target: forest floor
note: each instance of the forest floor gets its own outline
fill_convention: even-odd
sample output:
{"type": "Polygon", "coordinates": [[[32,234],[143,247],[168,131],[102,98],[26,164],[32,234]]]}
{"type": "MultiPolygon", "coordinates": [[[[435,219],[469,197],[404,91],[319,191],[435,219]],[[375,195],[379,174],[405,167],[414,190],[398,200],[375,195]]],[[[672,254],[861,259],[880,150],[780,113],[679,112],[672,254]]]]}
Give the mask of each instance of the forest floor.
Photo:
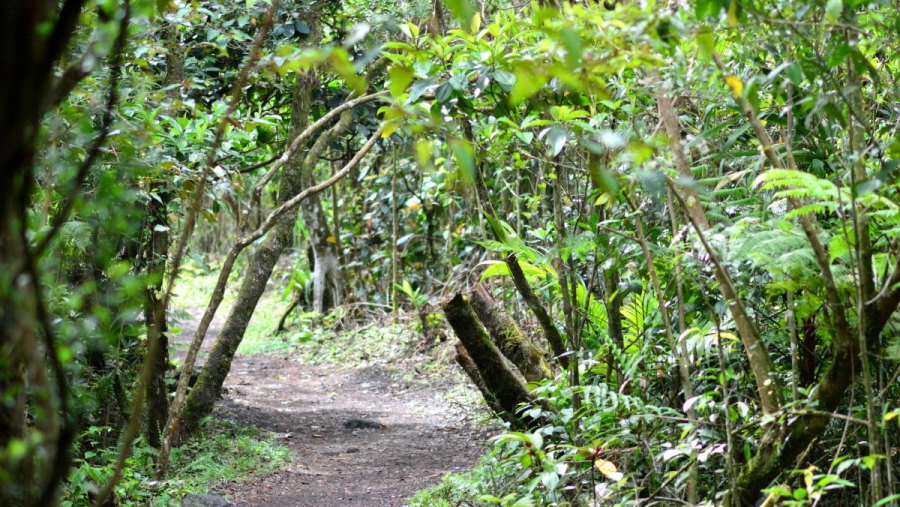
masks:
{"type": "MultiPolygon", "coordinates": [[[[225,496],[236,506],[399,506],[418,490],[438,483],[446,473],[460,472],[474,465],[493,429],[478,421],[484,414],[469,386],[461,384],[459,376],[423,372],[421,354],[418,360],[395,361],[391,364],[359,364],[351,370],[334,365],[313,365],[298,361],[295,353],[283,352],[276,354],[237,355],[214,415],[242,426],[252,426],[269,432],[292,451],[292,463],[280,471],[251,477],[244,481],[210,485],[212,492],[225,496]]],[[[183,360],[187,344],[196,329],[195,319],[189,319],[175,341],[175,360],[183,360]]],[[[204,339],[204,349],[209,350],[223,321],[217,316],[204,339]]]]}

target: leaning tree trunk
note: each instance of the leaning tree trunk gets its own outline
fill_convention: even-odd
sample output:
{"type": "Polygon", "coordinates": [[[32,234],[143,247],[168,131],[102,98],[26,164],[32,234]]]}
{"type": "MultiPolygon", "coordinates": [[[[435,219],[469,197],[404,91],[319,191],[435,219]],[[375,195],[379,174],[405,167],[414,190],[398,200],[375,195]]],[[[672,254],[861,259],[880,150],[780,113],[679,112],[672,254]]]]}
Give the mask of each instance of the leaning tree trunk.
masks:
{"type": "MultiPolygon", "coordinates": [[[[452,299],[443,305],[445,316],[477,369],[483,383],[483,388],[491,394],[485,398],[493,406],[499,407],[504,418],[514,424],[521,424],[521,418],[516,414],[522,404],[534,404],[522,377],[508,366],[502,354],[492,340],[488,332],[479,320],[468,299],[457,293],[452,299]]],[[[473,378],[481,390],[481,385],[473,378]]]]}
{"type": "MultiPolygon", "coordinates": [[[[191,391],[186,401],[181,428],[185,431],[193,431],[202,419],[211,413],[225,379],[230,369],[232,360],[241,341],[257,304],[263,293],[273,270],[285,246],[291,242],[295,216],[289,213],[280,219],[275,228],[251,256],[247,272],[243,280],[233,307],[211,350],[195,386],[191,391]]],[[[287,178],[282,178],[282,194],[292,191],[287,178]]],[[[293,192],[286,195],[292,195],[297,192],[293,192]]]]}
{"type": "Polygon", "coordinates": [[[490,409],[497,414],[502,416],[504,411],[493,393],[487,387],[476,365],[466,350],[465,346],[459,341],[455,348],[457,353],[455,357],[456,361],[479,390],[490,409]]]}
{"type": "Polygon", "coordinates": [[[516,367],[528,382],[539,382],[552,377],[552,371],[549,364],[541,352],[510,315],[497,305],[485,288],[479,285],[469,296],[471,305],[478,318],[488,331],[494,343],[500,350],[516,367]]]}
{"type": "MultiPolygon", "coordinates": [[[[297,217],[294,213],[287,213],[278,220],[274,228],[266,237],[250,258],[248,270],[241,284],[237,298],[211,350],[197,382],[187,398],[180,426],[183,436],[195,429],[201,419],[210,414],[219,395],[237,349],[241,342],[250,320],[284,248],[292,242],[294,225],[297,217]]],[[[294,89],[290,139],[306,128],[310,108],[312,87],[299,75],[294,89]]],[[[302,186],[304,157],[297,155],[284,166],[277,202],[281,204],[300,192],[302,186]]]]}

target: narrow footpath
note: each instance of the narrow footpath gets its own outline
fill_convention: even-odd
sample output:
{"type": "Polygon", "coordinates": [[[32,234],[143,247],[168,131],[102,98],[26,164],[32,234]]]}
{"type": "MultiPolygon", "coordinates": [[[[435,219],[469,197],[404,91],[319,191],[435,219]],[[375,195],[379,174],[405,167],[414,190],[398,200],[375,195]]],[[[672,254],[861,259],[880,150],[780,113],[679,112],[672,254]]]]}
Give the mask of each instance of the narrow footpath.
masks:
{"type": "MultiPolygon", "coordinates": [[[[463,471],[474,464],[491,432],[478,423],[474,408],[450,401],[449,392],[454,386],[446,381],[404,381],[400,375],[377,366],[351,370],[305,365],[283,356],[259,355],[237,355],[225,384],[225,392],[216,409],[215,416],[273,433],[280,442],[292,450],[292,461],[287,469],[240,482],[215,486],[213,492],[227,497],[233,505],[278,507],[299,506],[402,506],[418,490],[437,483],[446,473],[463,471]]],[[[210,348],[221,323],[217,318],[211,327],[204,342],[204,349],[210,348]]],[[[193,336],[194,326],[186,323],[179,342],[193,336]]],[[[183,347],[174,354],[179,359],[184,356],[183,347]]]]}

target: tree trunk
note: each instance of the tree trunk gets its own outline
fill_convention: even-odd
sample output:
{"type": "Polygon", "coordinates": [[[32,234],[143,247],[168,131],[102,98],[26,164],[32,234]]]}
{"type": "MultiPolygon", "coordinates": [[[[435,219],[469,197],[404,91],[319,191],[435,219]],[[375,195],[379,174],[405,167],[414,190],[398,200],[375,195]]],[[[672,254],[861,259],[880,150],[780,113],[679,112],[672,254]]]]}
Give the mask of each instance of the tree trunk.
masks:
{"type": "MultiPolygon", "coordinates": [[[[211,350],[196,384],[188,396],[183,415],[182,431],[190,432],[196,429],[201,419],[210,414],[219,395],[237,349],[242,340],[247,327],[254,311],[285,245],[291,241],[295,216],[291,212],[282,218],[249,259],[248,267],[233,307],[211,350]]],[[[295,193],[284,177],[279,201],[295,193]]]]}
{"type": "MultiPolygon", "coordinates": [[[[291,243],[296,217],[295,213],[287,213],[279,219],[274,227],[249,259],[248,268],[240,287],[237,298],[210,352],[204,367],[194,387],[187,398],[182,418],[181,430],[183,436],[195,430],[200,420],[210,414],[219,395],[237,349],[241,342],[250,320],[283,249],[291,243]]],[[[290,139],[294,137],[307,126],[312,89],[302,76],[298,76],[294,92],[290,139]]],[[[277,204],[281,204],[300,192],[302,186],[304,158],[299,153],[285,165],[282,174],[281,184],[277,198],[277,204]]]]}
{"type": "Polygon", "coordinates": [[[457,353],[455,359],[482,394],[484,399],[491,410],[499,415],[503,415],[504,412],[497,399],[487,387],[477,367],[461,342],[458,342],[455,347],[457,353]]]}
{"type": "MultiPolygon", "coordinates": [[[[153,183],[156,189],[151,188],[158,198],[150,197],[148,205],[148,226],[150,230],[150,237],[146,251],[146,272],[153,280],[153,285],[147,289],[144,312],[149,337],[152,331],[158,334],[159,345],[156,349],[156,356],[146,358],[153,366],[146,387],[147,412],[144,428],[145,437],[150,445],[154,447],[160,446],[168,415],[168,392],[165,380],[165,375],[168,364],[168,355],[167,318],[165,304],[161,294],[169,244],[168,214],[167,207],[169,200],[165,177],[153,183]]],[[[179,40],[177,28],[173,26],[165,31],[166,46],[167,50],[165,74],[162,83],[164,87],[173,87],[165,92],[169,100],[176,100],[180,94],[176,86],[184,81],[184,50],[179,40]]]]}
{"type": "MultiPolygon", "coordinates": [[[[45,110],[59,55],[65,50],[77,22],[78,12],[60,13],[58,2],[39,2],[0,2],[0,76],[8,76],[0,80],[0,449],[7,451],[13,439],[29,441],[32,436],[41,436],[45,443],[38,447],[67,468],[68,442],[57,442],[57,436],[48,430],[47,421],[56,422],[56,408],[46,404],[53,393],[47,385],[34,382],[46,373],[47,364],[38,347],[37,317],[35,310],[35,280],[23,271],[29,260],[24,232],[26,212],[30,205],[36,137],[39,131],[39,121],[45,110]],[[57,36],[52,47],[37,28],[45,26],[57,36]],[[35,406],[35,427],[29,427],[26,417],[29,402],[35,406]]],[[[35,502],[38,484],[48,479],[45,489],[52,498],[59,475],[42,468],[48,461],[35,462],[33,449],[14,462],[7,452],[0,452],[0,505],[22,505],[35,502]]]]}
{"type": "Polygon", "coordinates": [[[496,304],[483,286],[478,286],[469,296],[471,305],[478,318],[488,331],[494,343],[499,349],[517,368],[528,382],[538,382],[552,378],[552,370],[541,352],[519,326],[512,317],[496,304]]]}
{"type": "MultiPolygon", "coordinates": [[[[477,368],[486,390],[490,392],[506,419],[512,422],[518,421],[517,412],[521,404],[532,404],[533,401],[521,376],[508,367],[501,352],[493,342],[488,332],[478,319],[469,301],[462,294],[457,294],[443,305],[446,318],[477,368]]],[[[485,399],[492,403],[491,397],[485,399]]]]}
{"type": "Polygon", "coordinates": [[[301,204],[301,217],[310,236],[310,245],[314,254],[313,291],[313,310],[319,313],[324,313],[340,304],[341,298],[342,279],[340,269],[340,263],[335,238],[329,226],[320,198],[313,195],[301,204]]]}
{"type": "MultiPolygon", "coordinates": [[[[623,295],[618,292],[618,286],[620,281],[618,273],[614,268],[604,272],[605,300],[605,305],[607,317],[607,321],[608,335],[616,348],[617,346],[619,352],[624,352],[624,335],[623,331],[621,311],[623,299],[623,295]]],[[[616,371],[616,383],[617,387],[621,387],[624,381],[623,374],[619,362],[614,354],[610,351],[608,365],[608,369],[616,371]]],[[[611,371],[609,376],[612,376],[611,371]]]]}
{"type": "Polygon", "coordinates": [[[167,319],[161,292],[163,288],[162,278],[166,263],[169,241],[167,213],[167,199],[163,198],[164,193],[160,191],[161,202],[151,198],[149,202],[149,219],[150,237],[146,246],[147,265],[146,272],[154,282],[146,291],[144,312],[149,337],[151,329],[158,334],[159,345],[155,350],[155,356],[144,359],[153,365],[148,382],[145,387],[146,391],[147,408],[145,424],[145,436],[152,447],[159,447],[166,423],[168,412],[168,392],[165,382],[165,377],[168,361],[167,319]]]}

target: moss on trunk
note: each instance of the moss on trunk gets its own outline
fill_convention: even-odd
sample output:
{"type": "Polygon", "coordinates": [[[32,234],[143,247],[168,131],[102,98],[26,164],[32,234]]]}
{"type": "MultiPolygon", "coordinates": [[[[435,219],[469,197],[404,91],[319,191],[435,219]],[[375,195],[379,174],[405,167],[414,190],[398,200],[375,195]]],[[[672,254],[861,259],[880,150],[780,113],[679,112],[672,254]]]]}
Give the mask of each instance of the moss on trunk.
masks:
{"type": "Polygon", "coordinates": [[[539,382],[552,377],[552,371],[549,364],[542,353],[533,343],[511,316],[500,308],[483,287],[479,286],[476,290],[471,292],[469,297],[471,305],[478,318],[488,331],[494,343],[499,349],[516,367],[528,382],[539,382]]]}
{"type": "Polygon", "coordinates": [[[471,358],[484,382],[484,387],[492,394],[503,413],[513,422],[518,420],[516,413],[521,404],[532,404],[532,400],[522,377],[508,367],[500,351],[491,339],[488,332],[478,319],[468,300],[460,294],[456,294],[452,299],[443,305],[445,315],[452,328],[471,358]]]}
{"type": "Polygon", "coordinates": [[[491,391],[486,386],[483,379],[480,374],[477,367],[461,342],[458,342],[455,347],[457,353],[455,357],[456,362],[461,366],[464,371],[480,391],[491,410],[498,414],[503,415],[504,412],[498,401],[491,391]]]}

